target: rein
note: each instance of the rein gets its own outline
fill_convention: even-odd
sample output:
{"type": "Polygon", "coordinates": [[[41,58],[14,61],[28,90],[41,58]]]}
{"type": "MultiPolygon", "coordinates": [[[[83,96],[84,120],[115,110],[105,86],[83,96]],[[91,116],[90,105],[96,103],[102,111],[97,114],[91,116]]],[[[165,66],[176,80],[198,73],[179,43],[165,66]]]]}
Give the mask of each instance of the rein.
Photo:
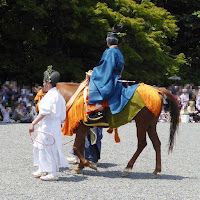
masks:
{"type": "MultiPolygon", "coordinates": [[[[36,132],[41,133],[49,135],[53,138],[53,143],[51,144],[45,144],[40,142],[32,137],[31,133],[29,133],[30,139],[31,137],[32,142],[34,142],[34,141],[42,145],[47,146],[51,146],[55,143],[55,139],[53,135],[49,133],[40,131],[35,130],[37,131],[33,131],[36,132]]],[[[61,145],[63,146],[70,143],[74,141],[76,139],[73,139],[69,141],[61,145]]]]}
{"type": "Polygon", "coordinates": [[[79,86],[77,90],[76,91],[69,100],[66,105],[66,113],[72,105],[74,101],[80,92],[81,91],[84,89],[87,84],[88,84],[89,80],[86,78],[79,86]]]}
{"type": "Polygon", "coordinates": [[[41,142],[40,142],[32,137],[31,133],[29,133],[30,137],[32,141],[32,142],[36,142],[42,145],[47,146],[51,146],[55,143],[55,139],[53,135],[49,133],[35,130],[34,132],[42,133],[45,134],[50,135],[53,139],[53,143],[49,144],[45,144],[41,142]]]}
{"type": "Polygon", "coordinates": [[[73,139],[61,145],[63,146],[69,143],[70,143],[76,139],[73,139]]]}

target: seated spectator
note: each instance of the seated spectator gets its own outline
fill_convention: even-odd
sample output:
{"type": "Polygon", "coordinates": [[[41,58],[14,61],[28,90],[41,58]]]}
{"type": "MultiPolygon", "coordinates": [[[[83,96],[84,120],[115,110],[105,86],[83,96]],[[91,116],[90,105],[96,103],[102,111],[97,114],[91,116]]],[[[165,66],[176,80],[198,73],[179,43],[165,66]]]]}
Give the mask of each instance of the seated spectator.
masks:
{"type": "Polygon", "coordinates": [[[190,122],[198,122],[199,118],[198,120],[199,117],[198,115],[198,111],[195,107],[195,102],[193,101],[189,101],[189,107],[188,105],[187,110],[189,114],[190,118],[190,122]]]}
{"type": "Polygon", "coordinates": [[[20,121],[23,116],[24,118],[25,114],[22,108],[23,104],[22,103],[18,103],[17,106],[14,111],[13,116],[12,114],[12,119],[16,121],[20,121]]]}
{"type": "MultiPolygon", "coordinates": [[[[37,112],[35,110],[35,106],[34,106],[32,101],[30,101],[30,102],[26,108],[26,112],[24,112],[22,111],[24,115],[25,116],[22,116],[19,120],[19,122],[24,123],[30,123],[36,118],[37,114],[37,112]]],[[[20,104],[23,105],[24,101],[23,103],[20,104]]]]}
{"type": "Polygon", "coordinates": [[[181,109],[180,113],[181,121],[182,122],[187,122],[185,123],[189,122],[189,113],[187,109],[187,106],[183,106],[181,109]]]}
{"type": "Polygon", "coordinates": [[[6,104],[5,109],[2,110],[3,118],[3,122],[7,123],[11,123],[16,122],[10,118],[11,112],[11,108],[7,105],[6,104]]]}
{"type": "Polygon", "coordinates": [[[180,115],[189,115],[189,113],[187,109],[187,106],[183,106],[180,112],[180,115]]]}
{"type": "Polygon", "coordinates": [[[30,118],[32,123],[32,121],[37,117],[36,107],[34,105],[33,101],[30,101],[27,107],[27,114],[30,118]]]}
{"type": "Polygon", "coordinates": [[[28,101],[29,101],[27,97],[23,94],[18,98],[18,102],[21,103],[19,102],[24,102],[24,105],[27,106],[28,105],[28,101]]]}

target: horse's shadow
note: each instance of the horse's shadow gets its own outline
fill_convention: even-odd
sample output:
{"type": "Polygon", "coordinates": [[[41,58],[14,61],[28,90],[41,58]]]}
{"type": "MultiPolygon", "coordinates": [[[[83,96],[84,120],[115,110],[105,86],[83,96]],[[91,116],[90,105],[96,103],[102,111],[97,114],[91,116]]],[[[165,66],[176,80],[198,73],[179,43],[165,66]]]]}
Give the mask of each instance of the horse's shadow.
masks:
{"type": "Polygon", "coordinates": [[[100,167],[99,165],[98,168],[109,168],[117,166],[117,164],[111,163],[100,163],[100,167]]]}
{"type": "MultiPolygon", "coordinates": [[[[85,176],[83,176],[75,175],[67,177],[61,177],[60,180],[62,181],[66,181],[79,182],[88,179],[87,176],[93,176],[109,178],[122,178],[122,171],[101,171],[97,170],[97,171],[87,168],[84,168],[80,173],[81,174],[85,176]]],[[[152,173],[136,172],[132,171],[127,177],[124,177],[125,180],[125,178],[139,180],[146,179],[150,179],[169,180],[175,181],[180,180],[178,181],[185,179],[191,178],[192,177],[179,176],[177,175],[159,174],[155,177],[152,173]]],[[[98,166],[98,169],[106,168],[104,169],[117,166],[117,164],[109,163],[101,163],[99,168],[98,166]]],[[[61,172],[63,172],[67,170],[72,170],[68,168],[61,168],[61,172]]],[[[70,174],[71,175],[72,175],[71,171],[70,174]]]]}
{"type": "MultiPolygon", "coordinates": [[[[179,176],[177,175],[159,174],[156,176],[155,176],[151,173],[136,172],[132,171],[127,177],[123,177],[126,178],[139,180],[146,179],[153,179],[170,180],[182,180],[190,177],[179,176]]],[[[99,176],[107,178],[122,178],[122,171],[96,171],[88,169],[86,169],[82,171],[82,174],[92,176],[99,176]]]]}
{"type": "MultiPolygon", "coordinates": [[[[137,179],[157,179],[155,178],[166,180],[182,180],[190,177],[186,177],[180,176],[175,175],[159,174],[155,177],[152,173],[148,173],[138,172],[131,171],[129,175],[126,177],[124,178],[137,179]]],[[[95,171],[88,168],[85,168],[81,173],[85,174],[84,175],[99,176],[110,178],[121,178],[122,176],[122,171],[95,171]]],[[[101,163],[99,168],[108,168],[117,166],[117,164],[109,163],[101,163]]]]}

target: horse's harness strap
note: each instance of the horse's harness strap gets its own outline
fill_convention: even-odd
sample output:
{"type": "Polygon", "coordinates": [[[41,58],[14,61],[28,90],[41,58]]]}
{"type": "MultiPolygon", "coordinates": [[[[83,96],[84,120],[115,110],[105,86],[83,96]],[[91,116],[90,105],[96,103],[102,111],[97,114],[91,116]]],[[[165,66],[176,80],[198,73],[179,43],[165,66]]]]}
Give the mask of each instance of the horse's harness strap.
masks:
{"type": "Polygon", "coordinates": [[[66,111],[68,111],[71,106],[80,92],[83,90],[88,83],[89,81],[90,80],[86,78],[79,86],[77,90],[76,91],[69,100],[66,105],[66,111]]]}

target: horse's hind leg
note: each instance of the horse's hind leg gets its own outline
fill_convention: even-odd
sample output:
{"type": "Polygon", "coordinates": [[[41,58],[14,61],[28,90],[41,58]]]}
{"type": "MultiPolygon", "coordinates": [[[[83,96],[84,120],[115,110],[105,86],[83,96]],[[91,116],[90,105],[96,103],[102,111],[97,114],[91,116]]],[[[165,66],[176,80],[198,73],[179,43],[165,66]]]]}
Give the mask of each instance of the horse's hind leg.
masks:
{"type": "Polygon", "coordinates": [[[156,166],[154,171],[153,174],[154,175],[155,175],[156,177],[157,173],[161,172],[161,143],[157,134],[156,127],[158,118],[155,118],[151,124],[150,125],[147,131],[150,139],[151,140],[156,153],[156,166]]]}
{"type": "Polygon", "coordinates": [[[145,106],[135,117],[134,119],[136,123],[137,131],[138,145],[137,149],[135,153],[129,162],[122,174],[123,177],[127,176],[130,174],[130,170],[132,169],[135,162],[138,157],[142,151],[146,146],[147,145],[146,138],[146,133],[148,129],[150,124],[151,124],[153,119],[154,119],[154,116],[145,106]]]}
{"type": "Polygon", "coordinates": [[[146,146],[147,145],[146,138],[146,134],[147,128],[144,124],[140,124],[142,125],[136,123],[137,129],[138,146],[136,151],[132,158],[131,159],[128,163],[125,169],[122,174],[122,177],[128,176],[130,173],[131,169],[132,169],[135,162],[138,157],[142,151],[146,146]]]}

